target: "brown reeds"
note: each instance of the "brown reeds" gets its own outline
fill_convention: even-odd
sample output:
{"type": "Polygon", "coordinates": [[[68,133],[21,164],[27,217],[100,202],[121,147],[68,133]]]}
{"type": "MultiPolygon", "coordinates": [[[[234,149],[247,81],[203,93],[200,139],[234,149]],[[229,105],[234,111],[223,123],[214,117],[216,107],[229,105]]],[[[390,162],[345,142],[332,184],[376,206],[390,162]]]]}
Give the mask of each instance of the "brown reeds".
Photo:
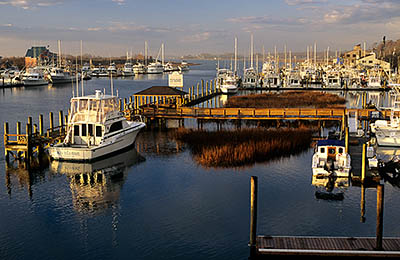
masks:
{"type": "Polygon", "coordinates": [[[209,167],[236,167],[254,164],[257,162],[263,162],[279,158],[296,154],[310,147],[312,139],[312,130],[304,128],[290,129],[265,129],[255,128],[232,131],[227,130],[214,132],[210,131],[187,129],[182,128],[177,130],[175,138],[187,144],[192,151],[195,161],[204,166],[209,167]]]}
{"type": "Polygon", "coordinates": [[[255,94],[243,96],[236,96],[229,98],[225,106],[228,108],[342,108],[345,106],[346,100],[338,95],[316,91],[286,91],[281,93],[273,93],[255,94]]]}

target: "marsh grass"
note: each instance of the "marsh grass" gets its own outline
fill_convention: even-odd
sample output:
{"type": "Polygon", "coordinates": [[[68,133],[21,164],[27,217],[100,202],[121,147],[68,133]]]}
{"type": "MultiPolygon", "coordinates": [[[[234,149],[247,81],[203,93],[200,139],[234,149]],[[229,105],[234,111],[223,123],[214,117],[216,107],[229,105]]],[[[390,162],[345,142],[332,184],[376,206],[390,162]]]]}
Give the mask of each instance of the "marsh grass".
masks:
{"type": "Polygon", "coordinates": [[[309,148],[312,141],[312,130],[304,128],[291,129],[287,128],[274,129],[254,128],[230,131],[229,130],[217,131],[196,130],[181,128],[175,132],[175,138],[179,141],[186,143],[190,148],[196,162],[206,167],[238,167],[253,164],[257,162],[264,162],[292,155],[297,154],[309,148]]]}
{"type": "Polygon", "coordinates": [[[319,92],[321,91],[287,91],[280,93],[271,93],[255,94],[243,96],[236,96],[229,98],[225,106],[228,108],[344,108],[346,101],[345,99],[334,94],[319,92]]]}

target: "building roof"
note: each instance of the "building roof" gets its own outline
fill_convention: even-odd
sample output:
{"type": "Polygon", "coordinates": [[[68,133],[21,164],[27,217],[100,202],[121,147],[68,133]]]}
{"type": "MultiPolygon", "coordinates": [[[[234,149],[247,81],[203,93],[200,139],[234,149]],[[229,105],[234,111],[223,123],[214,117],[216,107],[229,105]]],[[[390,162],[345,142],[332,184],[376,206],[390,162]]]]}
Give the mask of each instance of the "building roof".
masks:
{"type": "Polygon", "coordinates": [[[41,46],[37,46],[35,47],[31,47],[31,48],[27,50],[25,57],[36,58],[37,58],[40,56],[50,58],[52,58],[56,56],[57,55],[49,51],[47,47],[41,46]]]}
{"type": "Polygon", "coordinates": [[[176,88],[174,88],[167,86],[153,86],[149,88],[141,91],[135,94],[136,95],[141,95],[156,96],[160,95],[161,96],[182,96],[187,94],[187,92],[182,91],[176,88]]]}

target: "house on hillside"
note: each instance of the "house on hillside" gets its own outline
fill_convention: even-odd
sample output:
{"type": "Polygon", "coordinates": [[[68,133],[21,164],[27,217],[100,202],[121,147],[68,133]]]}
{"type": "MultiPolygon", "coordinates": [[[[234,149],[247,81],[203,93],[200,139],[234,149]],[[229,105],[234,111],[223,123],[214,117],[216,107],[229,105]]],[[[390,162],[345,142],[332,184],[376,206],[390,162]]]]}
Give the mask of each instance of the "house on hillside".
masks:
{"type": "Polygon", "coordinates": [[[370,53],[358,60],[358,64],[370,69],[371,68],[378,67],[382,69],[388,74],[390,74],[390,63],[376,58],[376,53],[372,52],[370,53]]]}

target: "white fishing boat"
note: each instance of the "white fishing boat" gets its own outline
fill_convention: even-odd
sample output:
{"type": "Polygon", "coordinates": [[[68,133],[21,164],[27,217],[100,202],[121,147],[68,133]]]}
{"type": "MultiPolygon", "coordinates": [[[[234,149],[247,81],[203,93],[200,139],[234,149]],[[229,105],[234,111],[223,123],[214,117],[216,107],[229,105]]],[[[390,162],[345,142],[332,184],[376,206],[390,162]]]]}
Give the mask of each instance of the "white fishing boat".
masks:
{"type": "Polygon", "coordinates": [[[47,85],[48,83],[45,79],[43,72],[40,68],[36,67],[32,68],[28,68],[22,75],[22,81],[25,86],[32,86],[47,85]]]}
{"type": "Polygon", "coordinates": [[[337,73],[331,73],[329,72],[325,75],[324,80],[325,87],[330,88],[341,88],[341,78],[339,74],[337,73]]]}
{"type": "Polygon", "coordinates": [[[117,97],[112,95],[106,95],[97,89],[95,95],[84,96],[80,97],[72,97],[71,103],[70,113],[68,121],[67,134],[63,142],[55,145],[49,148],[49,154],[51,158],[55,160],[74,161],[89,161],[96,160],[117,152],[132,145],[135,141],[137,134],[146,125],[142,122],[132,121],[127,121],[122,112],[120,112],[117,97]]]}
{"type": "Polygon", "coordinates": [[[287,82],[286,86],[289,87],[293,88],[297,88],[301,87],[301,79],[300,74],[296,71],[292,71],[288,74],[287,78],[287,82]]]}
{"type": "Polygon", "coordinates": [[[54,68],[51,68],[49,73],[48,74],[48,78],[50,83],[55,84],[70,83],[74,80],[74,76],[68,71],[64,69],[56,67],[52,67],[54,68]]]}
{"type": "Polygon", "coordinates": [[[122,72],[122,75],[125,76],[134,76],[134,72],[132,63],[130,62],[126,62],[124,65],[122,72]]]}
{"type": "Polygon", "coordinates": [[[344,140],[333,140],[330,139],[326,140],[319,140],[317,143],[316,150],[313,156],[312,160],[312,164],[313,176],[325,176],[344,177],[348,178],[351,170],[351,158],[349,154],[345,150],[345,145],[344,140]]]}
{"type": "Polygon", "coordinates": [[[138,64],[133,65],[133,71],[135,75],[141,74],[145,74],[146,72],[146,67],[145,65],[141,63],[136,63],[138,64]]]}
{"type": "Polygon", "coordinates": [[[190,68],[187,62],[186,61],[182,61],[180,65],[178,65],[179,70],[182,72],[189,71],[190,68]]]}
{"type": "Polygon", "coordinates": [[[157,62],[153,62],[148,65],[147,69],[147,73],[150,74],[160,74],[164,72],[164,67],[161,62],[155,61],[157,62]]]}
{"type": "Polygon", "coordinates": [[[229,75],[225,76],[219,86],[220,89],[222,93],[226,94],[230,94],[237,93],[238,91],[238,87],[236,78],[232,75],[229,75]]]}
{"type": "Polygon", "coordinates": [[[113,74],[111,75],[116,76],[118,71],[117,70],[115,63],[112,63],[108,66],[107,71],[108,75],[109,75],[113,74]]]}
{"type": "Polygon", "coordinates": [[[180,69],[172,64],[172,63],[169,62],[165,64],[164,67],[164,72],[170,72],[177,71],[180,69]]]}
{"type": "Polygon", "coordinates": [[[280,74],[272,72],[271,73],[267,73],[264,77],[263,82],[263,87],[273,88],[277,88],[281,87],[282,84],[280,74]]]}
{"type": "Polygon", "coordinates": [[[256,87],[258,82],[258,77],[256,72],[254,68],[250,67],[252,68],[245,69],[243,79],[243,83],[242,83],[244,87],[256,87]]]}
{"type": "Polygon", "coordinates": [[[400,147],[400,119],[396,116],[394,114],[395,111],[400,111],[398,110],[392,110],[390,120],[377,120],[373,123],[370,124],[371,128],[371,132],[375,134],[376,140],[378,145],[381,146],[385,146],[400,147]]]}

